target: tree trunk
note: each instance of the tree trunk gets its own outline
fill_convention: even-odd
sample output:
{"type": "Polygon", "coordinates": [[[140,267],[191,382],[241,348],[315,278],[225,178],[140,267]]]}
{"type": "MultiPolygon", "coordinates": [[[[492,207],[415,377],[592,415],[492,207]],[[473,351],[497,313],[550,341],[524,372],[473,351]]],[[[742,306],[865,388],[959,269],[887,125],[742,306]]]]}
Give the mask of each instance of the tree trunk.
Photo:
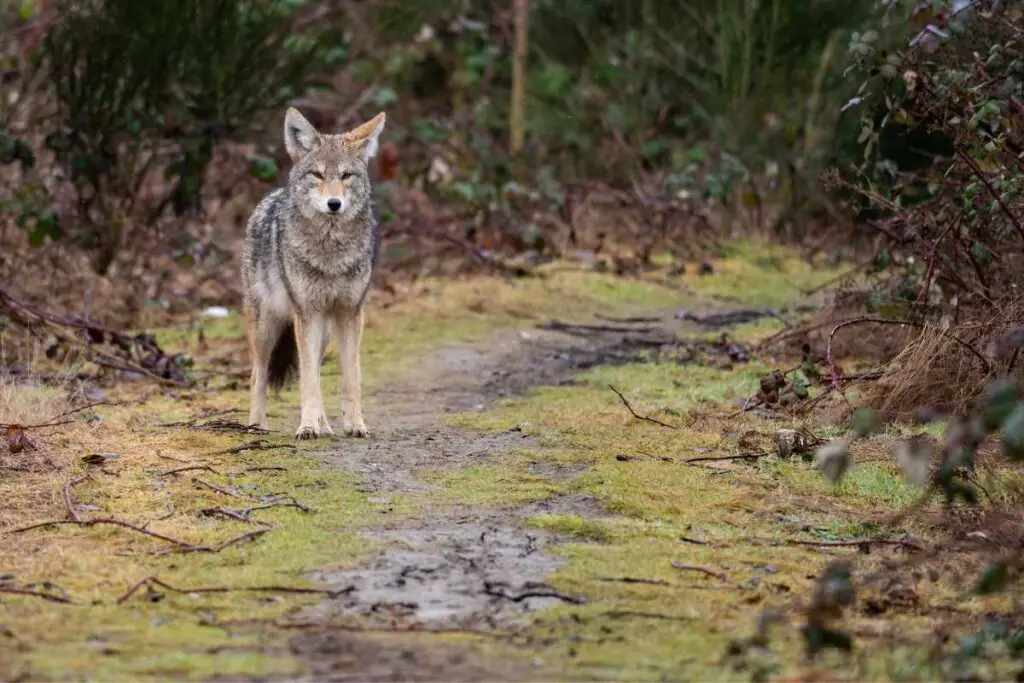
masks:
{"type": "Polygon", "coordinates": [[[522,151],[525,137],[525,97],[526,65],[528,50],[528,17],[529,13],[528,0],[513,0],[515,29],[514,38],[514,55],[511,100],[509,118],[509,150],[511,155],[516,156],[522,151]]]}

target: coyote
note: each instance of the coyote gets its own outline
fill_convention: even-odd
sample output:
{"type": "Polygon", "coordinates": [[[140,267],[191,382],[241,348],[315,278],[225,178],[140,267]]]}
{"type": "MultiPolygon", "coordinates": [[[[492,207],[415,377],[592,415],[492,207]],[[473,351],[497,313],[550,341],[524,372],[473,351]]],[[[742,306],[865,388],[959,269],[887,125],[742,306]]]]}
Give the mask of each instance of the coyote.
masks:
{"type": "Polygon", "coordinates": [[[284,141],[293,163],[286,186],[274,190],[259,202],[247,222],[242,275],[252,369],[250,423],[267,429],[267,386],[280,387],[298,364],[300,386],[301,416],[295,439],[309,439],[334,434],[325,414],[320,384],[320,366],[332,333],[338,338],[342,378],[342,429],[347,436],[368,436],[362,413],[360,354],[364,304],[379,251],[379,234],[367,164],[377,151],[385,113],[341,135],[321,134],[297,109],[289,108],[285,118],[284,141]]]}

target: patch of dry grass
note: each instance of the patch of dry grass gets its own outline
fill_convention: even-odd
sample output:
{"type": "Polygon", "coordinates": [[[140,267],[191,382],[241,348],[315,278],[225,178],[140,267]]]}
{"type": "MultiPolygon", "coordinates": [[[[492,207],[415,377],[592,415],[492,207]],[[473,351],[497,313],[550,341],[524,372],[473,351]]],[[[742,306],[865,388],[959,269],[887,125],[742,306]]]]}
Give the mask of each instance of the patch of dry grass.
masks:
{"type": "Polygon", "coordinates": [[[988,373],[996,366],[981,354],[982,344],[992,328],[990,322],[958,325],[947,330],[931,326],[924,327],[886,367],[884,376],[864,390],[864,399],[888,419],[911,420],[921,409],[929,409],[943,413],[962,414],[972,407],[993,376],[988,373]]]}

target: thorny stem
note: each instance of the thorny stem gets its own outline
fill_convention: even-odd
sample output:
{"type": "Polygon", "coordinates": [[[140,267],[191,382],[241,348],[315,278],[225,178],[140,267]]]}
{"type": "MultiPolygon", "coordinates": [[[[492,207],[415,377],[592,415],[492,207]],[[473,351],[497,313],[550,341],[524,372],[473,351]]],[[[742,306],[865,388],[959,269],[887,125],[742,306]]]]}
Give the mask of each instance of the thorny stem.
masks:
{"type": "MultiPolygon", "coordinates": [[[[831,373],[832,386],[838,391],[842,391],[842,377],[840,377],[834,361],[832,347],[833,339],[838,330],[851,325],[868,323],[898,325],[908,325],[913,327],[922,328],[925,324],[914,321],[866,317],[861,317],[840,322],[831,331],[828,338],[826,353],[827,362],[831,373]]],[[[938,330],[939,333],[957,343],[977,358],[981,363],[987,375],[991,370],[991,366],[988,360],[979,352],[966,342],[945,330],[938,330]]]]}
{"type": "Polygon", "coordinates": [[[995,200],[1013,225],[1021,238],[1024,240],[1024,227],[1016,216],[1005,203],[1002,198],[995,190],[989,181],[971,158],[961,150],[957,149],[957,154],[971,169],[978,178],[985,186],[989,193],[995,200]]]}

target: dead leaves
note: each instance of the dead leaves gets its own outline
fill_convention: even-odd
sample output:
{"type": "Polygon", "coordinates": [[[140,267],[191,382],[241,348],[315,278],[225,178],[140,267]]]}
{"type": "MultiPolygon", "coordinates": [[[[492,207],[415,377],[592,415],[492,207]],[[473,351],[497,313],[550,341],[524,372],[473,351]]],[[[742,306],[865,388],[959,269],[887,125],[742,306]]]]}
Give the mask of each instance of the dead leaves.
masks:
{"type": "Polygon", "coordinates": [[[37,446],[28,436],[24,427],[16,424],[8,424],[5,430],[5,440],[9,453],[13,455],[18,454],[26,450],[31,451],[37,450],[37,446]]]}

